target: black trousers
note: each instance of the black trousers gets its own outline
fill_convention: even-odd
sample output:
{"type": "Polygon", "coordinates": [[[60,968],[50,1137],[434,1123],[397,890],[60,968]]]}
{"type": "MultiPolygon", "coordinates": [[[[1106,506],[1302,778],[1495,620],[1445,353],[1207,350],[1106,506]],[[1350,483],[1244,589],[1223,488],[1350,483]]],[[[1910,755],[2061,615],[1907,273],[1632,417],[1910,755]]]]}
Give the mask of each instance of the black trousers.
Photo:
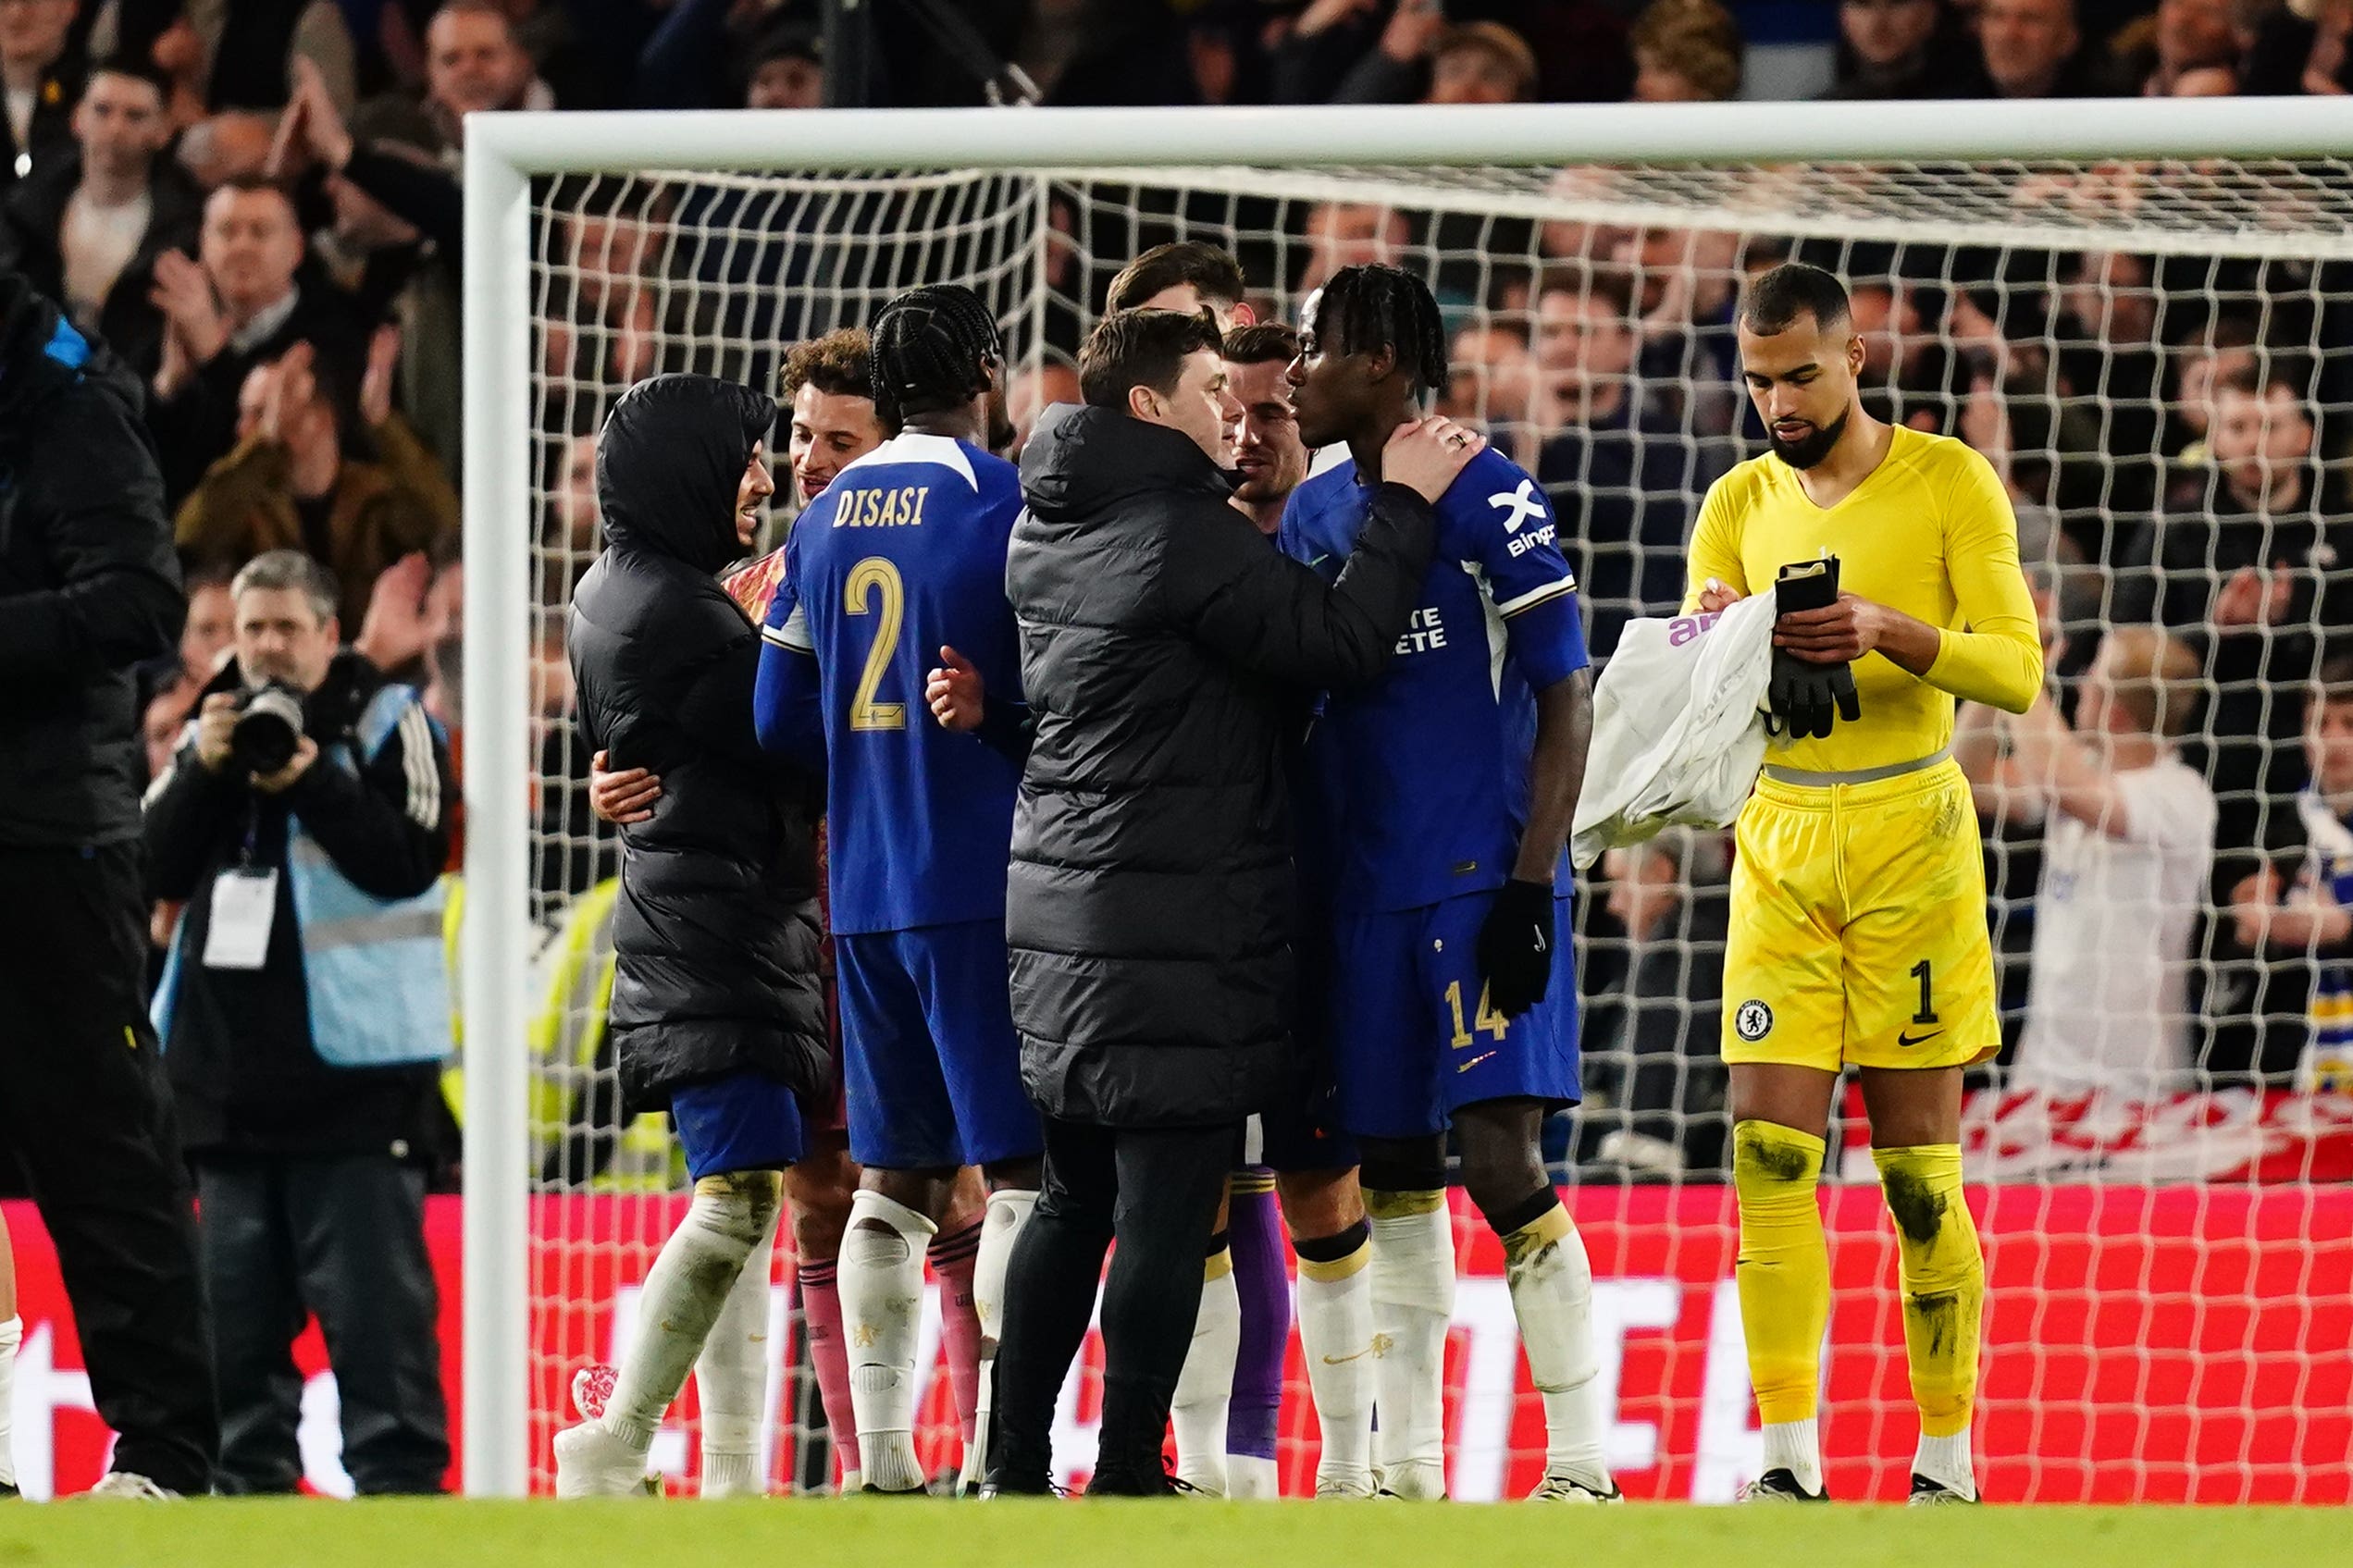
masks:
{"type": "Polygon", "coordinates": [[[1084,1338],[1108,1247],[1118,1241],[1104,1295],[1105,1399],[1093,1491],[1149,1492],[1162,1489],[1162,1449],[1171,1397],[1190,1347],[1203,1283],[1203,1262],[1225,1178],[1235,1154],[1236,1129],[1231,1126],[1157,1130],[1110,1129],[1048,1119],[1045,1125],[1043,1192],[1010,1259],[1006,1319],[997,1361],[997,1484],[1005,1491],[1045,1491],[1051,1470],[1050,1430],[1058,1394],[1084,1338]]]}
{"type": "Polygon", "coordinates": [[[146,1016],[145,982],[147,909],[142,895],[139,846],[127,844],[88,850],[0,848],[0,1109],[57,1252],[99,1414],[118,1435],[113,1466],[187,1495],[209,1491],[220,1433],[192,1216],[159,1048],[146,1016]]]}
{"type": "Polygon", "coordinates": [[[297,1438],[303,1380],[291,1356],[291,1344],[311,1315],[318,1319],[339,1390],[345,1467],[361,1495],[434,1493],[443,1490],[451,1455],[436,1328],[437,1293],[423,1233],[424,1174],[384,1154],[328,1158],[202,1159],[197,1166],[204,1273],[216,1312],[214,1333],[224,1415],[220,1488],[229,1493],[291,1493],[303,1475],[297,1438]]]}

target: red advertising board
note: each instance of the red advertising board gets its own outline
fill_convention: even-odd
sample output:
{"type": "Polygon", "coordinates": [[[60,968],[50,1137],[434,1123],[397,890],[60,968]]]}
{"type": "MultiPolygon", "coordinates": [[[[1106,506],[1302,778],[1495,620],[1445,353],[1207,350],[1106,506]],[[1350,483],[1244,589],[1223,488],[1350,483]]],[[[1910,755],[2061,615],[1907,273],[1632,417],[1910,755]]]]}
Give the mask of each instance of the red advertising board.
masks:
{"type": "MultiPolygon", "coordinates": [[[[2013,1185],[1972,1191],[1992,1276],[1977,1438],[1987,1495],[2004,1501],[2353,1501],[2353,1187],[2013,1185]]],[[[1734,1212],[1726,1189],[1588,1189],[1572,1201],[1592,1258],[1612,1463],[1629,1496],[1723,1500],[1756,1468],[1757,1449],[1733,1286],[1734,1212]]],[[[1827,1347],[1824,1431],[1832,1490],[1842,1499],[1901,1497],[1915,1431],[1905,1376],[1893,1241],[1874,1188],[1826,1188],[1836,1299],[1827,1347]]],[[[561,1250],[543,1250],[532,1392],[541,1486],[548,1435],[570,1415],[563,1397],[574,1367],[610,1356],[675,1206],[645,1199],[538,1199],[537,1234],[567,1238],[561,1250]]],[[[1496,1243],[1468,1214],[1457,1216],[1465,1263],[1449,1358],[1451,1488],[1462,1499],[1513,1497],[1536,1484],[1543,1445],[1541,1407],[1525,1378],[1496,1243]]],[[[15,1437],[19,1471],[31,1495],[86,1488],[102,1470],[108,1435],[93,1412],[53,1255],[30,1205],[9,1204],[26,1335],[18,1367],[15,1437]]],[[[296,1351],[307,1377],[303,1449],[314,1486],[342,1490],[331,1382],[315,1330],[296,1351]]],[[[441,1288],[442,1353],[453,1419],[458,1416],[460,1206],[435,1199],[427,1229],[441,1288]]],[[[1065,1392],[1057,1449],[1083,1474],[1099,1409],[1099,1348],[1090,1340],[1085,1375],[1065,1392]]],[[[1282,1452],[1286,1490],[1305,1490],[1313,1472],[1313,1423],[1294,1341],[1282,1452]]],[[[944,1464],[954,1453],[946,1378],[935,1377],[926,1402],[932,1453],[944,1464]]],[[[690,1473],[689,1407],[656,1446],[658,1466],[690,1473]]]]}

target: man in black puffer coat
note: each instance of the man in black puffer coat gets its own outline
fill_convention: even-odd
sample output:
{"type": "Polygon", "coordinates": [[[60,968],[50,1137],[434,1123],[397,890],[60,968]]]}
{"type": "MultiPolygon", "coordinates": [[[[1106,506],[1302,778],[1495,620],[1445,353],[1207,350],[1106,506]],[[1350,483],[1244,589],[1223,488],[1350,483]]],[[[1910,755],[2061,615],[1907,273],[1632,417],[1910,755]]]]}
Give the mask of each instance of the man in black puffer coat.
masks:
{"type": "MultiPolygon", "coordinates": [[[[185,613],[155,451],[140,419],[141,388],[103,346],[85,340],[19,275],[0,273],[0,1115],[56,1248],[100,1414],[119,1435],[105,1490],[129,1496],[209,1491],[220,1434],[193,1216],[160,1056],[146,1014],[147,909],[141,884],[141,745],[133,669],[174,650],[185,613]]],[[[0,1324],[0,1356],[14,1357],[20,1327],[12,1314],[0,1324]]],[[[14,1493],[14,1469],[0,1447],[0,1485],[14,1493]]]]}
{"type": "Polygon", "coordinates": [[[625,827],[611,1023],[628,1111],[669,1108],[696,1184],[693,1204],[648,1277],[639,1328],[598,1415],[556,1438],[559,1496],[625,1495],[642,1487],[650,1441],[738,1279],[754,1272],[765,1301],[768,1243],[781,1203],[782,1170],[803,1152],[797,1097],[820,1094],[831,1072],[818,962],[814,781],[762,751],[752,724],[760,636],[713,574],[746,552],[772,485],[762,456],[777,405],[751,389],[700,376],[665,375],[638,385],[616,406],[598,444],[598,491],[608,547],[579,585],[571,611],[569,648],[586,739],[618,769],[644,767],[662,776],[663,793],[650,820],[625,827]]]}
{"type": "Polygon", "coordinates": [[[1406,625],[1434,545],[1431,502],[1483,442],[1441,420],[1404,426],[1390,445],[1384,484],[1355,554],[1332,584],[1274,550],[1231,501],[1224,432],[1232,414],[1213,327],[1177,312],[1129,311],[1106,318],[1089,340],[1080,368],[1087,406],[1049,411],[1022,454],[1026,514],[1015,527],[1007,586],[1021,622],[1023,681],[1034,735],[1016,814],[1008,907],[1010,980],[1026,1087],[1046,1119],[1044,1194],[1015,1251],[1000,1360],[998,1489],[1044,1490],[1053,1401],[1085,1328],[1107,1243],[1119,1241],[1103,1307],[1108,1367],[1100,1450],[1092,1491],[1150,1494],[1168,1490],[1159,1458],[1169,1402],[1191,1338],[1218,1197],[1242,1119],[1276,1100],[1294,1075],[1293,869],[1283,761],[1316,689],[1375,677],[1406,625]]]}

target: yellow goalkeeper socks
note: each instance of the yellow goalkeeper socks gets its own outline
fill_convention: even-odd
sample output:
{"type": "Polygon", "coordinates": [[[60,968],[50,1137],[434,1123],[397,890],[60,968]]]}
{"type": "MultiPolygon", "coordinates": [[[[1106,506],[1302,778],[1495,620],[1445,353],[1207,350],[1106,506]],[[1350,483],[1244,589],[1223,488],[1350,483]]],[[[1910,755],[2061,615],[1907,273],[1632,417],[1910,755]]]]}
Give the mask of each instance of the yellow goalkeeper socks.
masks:
{"type": "Polygon", "coordinates": [[[1830,1303],[1827,1250],[1816,1193],[1826,1148],[1823,1138],[1772,1123],[1744,1119],[1734,1128],[1733,1174],[1741,1231],[1736,1275],[1751,1377],[1767,1441],[1767,1468],[1790,1467],[1808,1490],[1820,1490],[1819,1460],[1812,1439],[1818,1400],[1819,1353],[1830,1303]],[[1776,1443],[1776,1436],[1803,1440],[1776,1443]]]}
{"type": "Polygon", "coordinates": [[[1887,1205],[1896,1224],[1903,1292],[1904,1324],[1912,1385],[1921,1418],[1922,1442],[1915,1469],[1965,1496],[1975,1496],[1967,1446],[1976,1385],[1986,1270],[1977,1235],[1963,1196],[1961,1150],[1957,1144],[1874,1149],[1887,1205]]]}

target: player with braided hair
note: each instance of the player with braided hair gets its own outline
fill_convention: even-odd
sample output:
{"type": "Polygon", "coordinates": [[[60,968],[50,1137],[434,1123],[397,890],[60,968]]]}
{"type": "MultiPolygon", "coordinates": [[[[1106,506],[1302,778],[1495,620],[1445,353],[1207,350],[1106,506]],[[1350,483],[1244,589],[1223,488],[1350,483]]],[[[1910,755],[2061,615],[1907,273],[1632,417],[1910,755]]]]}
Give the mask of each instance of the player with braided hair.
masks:
{"type": "Polygon", "coordinates": [[[1001,348],[995,320],[979,296],[959,286],[924,286],[893,299],[872,327],[875,411],[891,438],[844,467],[795,524],[767,621],[754,706],[762,746],[793,752],[821,744],[828,780],[831,904],[843,1026],[850,1154],[862,1168],[837,1268],[863,1485],[868,1491],[911,1492],[924,1484],[912,1438],[924,1250],[949,1209],[959,1167],[979,1165],[991,1189],[974,1266],[973,1297],[981,1326],[982,1401],[965,1472],[973,1476],[987,1443],[989,1369],[1002,1320],[1007,1258],[1036,1200],[1041,1130],[1022,1089],[1006,978],[1005,895],[1018,765],[998,744],[942,729],[919,704],[931,653],[983,673],[992,691],[1019,697],[1017,631],[1004,591],[1008,539],[1022,504],[1017,471],[981,445],[1000,412],[1001,348]]]}
{"type": "Polygon", "coordinates": [[[996,319],[976,292],[959,285],[926,285],[896,297],[885,308],[871,328],[875,413],[885,430],[897,434],[918,414],[953,416],[960,405],[977,404],[982,421],[971,438],[998,445],[1006,432],[995,427],[1001,415],[1002,342],[996,319]]]}
{"type": "MultiPolygon", "coordinates": [[[[1331,907],[1326,1003],[1341,1123],[1360,1141],[1362,1189],[1372,1226],[1377,1463],[1383,1491],[1410,1498],[1443,1493],[1443,1357],[1454,1297],[1455,1252],[1445,1190],[1445,1132],[1459,1134],[1464,1187],[1505,1248],[1508,1287],[1548,1428],[1546,1475],[1534,1497],[1589,1503],[1618,1498],[1603,1456],[1590,1266],[1582,1241],[1546,1172],[1538,1138],[1547,1112],[1577,1102],[1576,982],[1556,907],[1570,886],[1562,853],[1584,772],[1592,700],[1575,586],[1545,491],[1498,450],[1475,455],[1437,502],[1437,556],[1393,663],[1370,685],[1328,695],[1309,740],[1300,818],[1303,865],[1331,907]]],[[[1282,549],[1320,571],[1336,572],[1354,548],[1380,482],[1382,444],[1448,377],[1443,320],[1427,285],[1403,269],[1366,264],[1334,274],[1302,321],[1302,352],[1290,369],[1300,438],[1310,447],[1344,440],[1353,458],[1296,488],[1280,527],[1282,549]]]]}
{"type": "Polygon", "coordinates": [[[1337,343],[1389,345],[1397,368],[1407,374],[1412,386],[1398,388],[1402,395],[1419,396],[1447,386],[1449,372],[1447,339],[1443,317],[1430,289],[1418,277],[1400,268],[1383,265],[1361,265],[1342,269],[1317,292],[1304,315],[1303,331],[1316,331],[1337,343]]]}

